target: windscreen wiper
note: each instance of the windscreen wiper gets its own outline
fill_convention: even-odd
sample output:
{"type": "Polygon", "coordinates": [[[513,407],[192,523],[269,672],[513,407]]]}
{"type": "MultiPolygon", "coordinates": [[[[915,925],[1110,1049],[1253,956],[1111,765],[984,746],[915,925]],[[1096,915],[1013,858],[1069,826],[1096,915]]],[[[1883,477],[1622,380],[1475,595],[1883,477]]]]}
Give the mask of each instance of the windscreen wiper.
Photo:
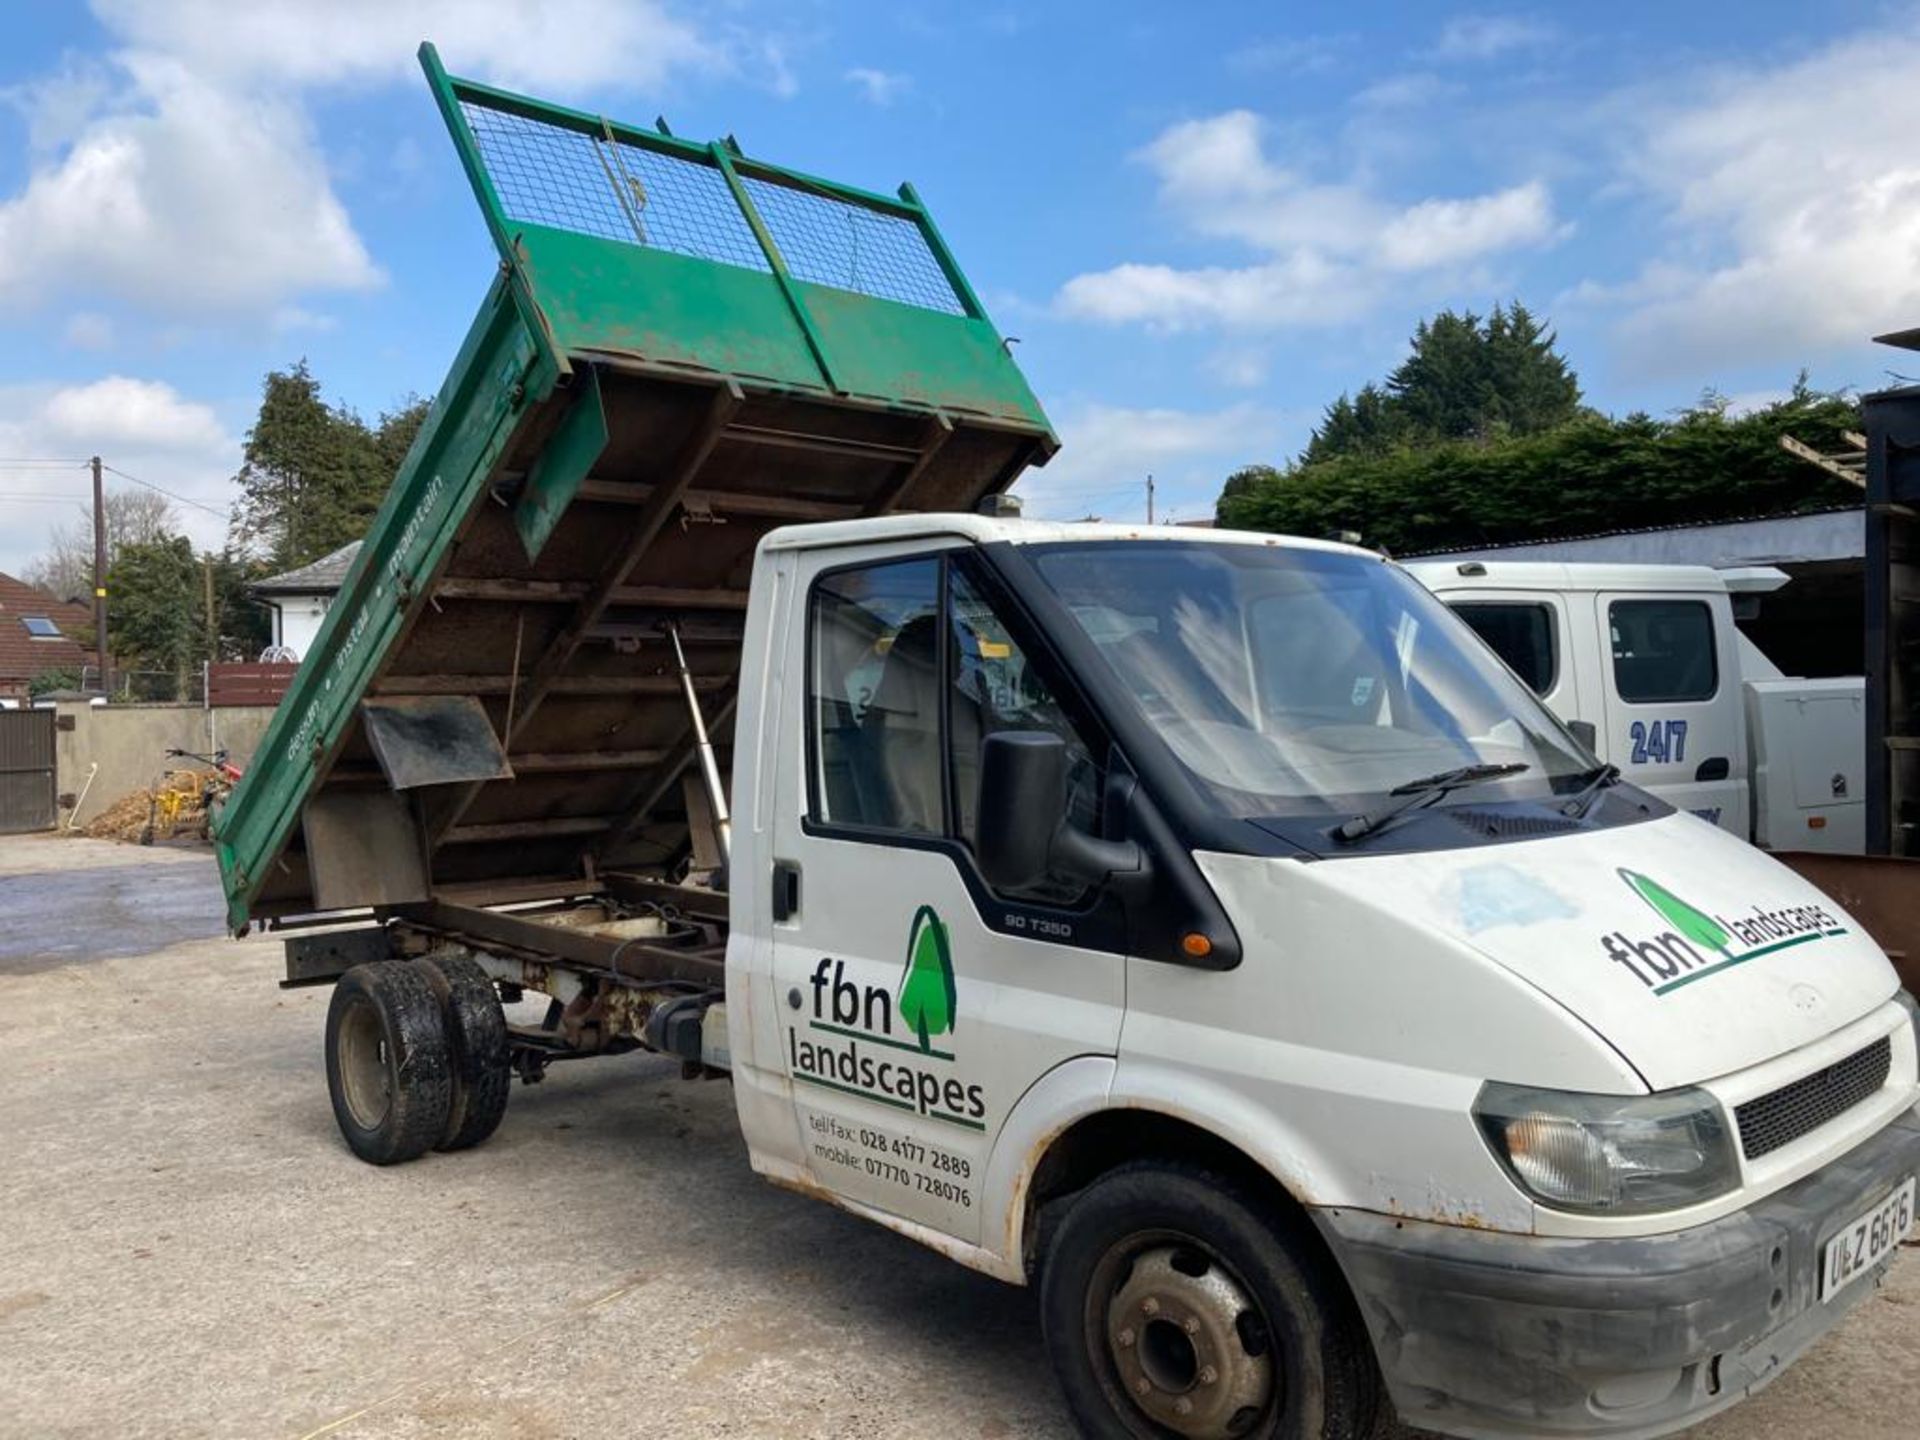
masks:
{"type": "Polygon", "coordinates": [[[1353,841],[1376,831],[1394,817],[1414,807],[1432,803],[1451,791],[1520,773],[1531,768],[1526,762],[1473,764],[1408,781],[1389,790],[1389,803],[1350,819],[1335,828],[1333,834],[1338,840],[1353,841]]]}
{"type": "Polygon", "coordinates": [[[1559,807],[1562,813],[1573,818],[1583,819],[1597,802],[1601,792],[1622,780],[1622,774],[1619,768],[1612,764],[1603,764],[1590,773],[1585,784],[1559,807]]]}

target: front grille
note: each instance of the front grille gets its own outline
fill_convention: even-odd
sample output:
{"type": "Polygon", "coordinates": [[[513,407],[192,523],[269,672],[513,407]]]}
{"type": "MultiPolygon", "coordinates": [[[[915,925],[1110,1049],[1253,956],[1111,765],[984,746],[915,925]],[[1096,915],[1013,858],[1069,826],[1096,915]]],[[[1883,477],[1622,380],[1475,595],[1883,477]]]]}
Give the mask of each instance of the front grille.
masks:
{"type": "Polygon", "coordinates": [[[1825,1068],[1736,1107],[1735,1114],[1744,1154],[1748,1160],[1757,1159],[1781,1148],[1823,1126],[1871,1096],[1884,1085],[1891,1068],[1891,1040],[1888,1036],[1825,1068]]]}

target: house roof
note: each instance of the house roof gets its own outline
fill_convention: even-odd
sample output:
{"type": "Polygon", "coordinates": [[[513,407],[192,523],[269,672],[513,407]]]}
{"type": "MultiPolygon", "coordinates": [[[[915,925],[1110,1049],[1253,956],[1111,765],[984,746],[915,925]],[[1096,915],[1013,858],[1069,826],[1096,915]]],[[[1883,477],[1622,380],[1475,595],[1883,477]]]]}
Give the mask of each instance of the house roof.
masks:
{"type": "Polygon", "coordinates": [[[0,572],[0,684],[16,684],[51,669],[80,669],[89,655],[73,637],[79,627],[92,625],[92,614],[87,606],[66,601],[0,572]],[[57,637],[41,638],[33,636],[22,622],[25,617],[46,617],[60,632],[57,637]]]}
{"type": "Polygon", "coordinates": [[[356,540],[304,566],[256,582],[248,588],[257,595],[289,594],[335,594],[341,588],[362,543],[356,540]]]}

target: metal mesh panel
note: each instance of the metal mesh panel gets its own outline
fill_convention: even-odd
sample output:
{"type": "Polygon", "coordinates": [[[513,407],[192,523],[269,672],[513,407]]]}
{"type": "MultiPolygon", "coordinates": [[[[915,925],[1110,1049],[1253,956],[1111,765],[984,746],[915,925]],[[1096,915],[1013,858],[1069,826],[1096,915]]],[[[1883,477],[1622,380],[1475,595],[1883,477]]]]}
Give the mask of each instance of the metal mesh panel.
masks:
{"type": "Polygon", "coordinates": [[[709,166],[466,101],[461,107],[505,213],[516,220],[767,272],[771,268],[720,172],[709,166]]]}
{"type": "Polygon", "coordinates": [[[745,176],[743,183],[790,272],[798,279],[954,315],[967,313],[916,222],[825,195],[745,176]]]}
{"type": "Polygon", "coordinates": [[[1880,1090],[1890,1073],[1891,1041],[1886,1037],[1853,1055],[1780,1088],[1736,1107],[1736,1117],[1744,1153],[1750,1161],[1770,1153],[1825,1125],[1880,1090]]]}

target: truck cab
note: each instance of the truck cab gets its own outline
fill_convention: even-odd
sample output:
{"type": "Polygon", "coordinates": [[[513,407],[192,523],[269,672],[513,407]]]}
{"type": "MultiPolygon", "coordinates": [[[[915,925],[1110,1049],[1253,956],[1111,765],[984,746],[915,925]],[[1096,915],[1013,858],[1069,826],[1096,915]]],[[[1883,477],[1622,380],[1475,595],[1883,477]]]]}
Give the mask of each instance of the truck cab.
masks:
{"type": "Polygon", "coordinates": [[[1410,571],[1444,598],[1559,717],[1592,726],[1597,754],[1620,767],[1627,780],[1743,838],[1751,833],[1751,798],[1740,645],[1727,584],[1718,571],[1694,566],[1573,565],[1531,562],[1467,562],[1411,565],[1410,571]]]}
{"type": "MultiPolygon", "coordinates": [[[[1069,1393],[1132,1392],[1117,1412],[1181,1435],[1229,1434],[1232,1413],[1270,1401],[1275,1380],[1233,1327],[1261,1306],[1258,1283],[1153,1206],[1175,1206],[1182,1163],[1250,1188],[1271,1223],[1294,1223],[1303,1283],[1352,1297],[1403,1416],[1451,1434],[1654,1433],[1696,1420],[1766,1380],[1848,1303],[1817,1258],[1854,1200],[1903,1212],[1919,1147],[1914,1026],[1884,956],[1805,881],[1655,792],[1611,778],[1458,617],[1400,568],[1369,552],[1299,540],[941,516],[776,530],[759,550],[746,645],[766,686],[742,704],[735,773],[737,894],[726,991],[732,1068],[753,1166],[1014,1282],[1038,1279],[1049,1326],[1094,1337],[1062,1364],[1069,1393]],[[1174,1239],[1126,1252],[1122,1276],[1076,1245],[1072,1215],[1132,1167],[1166,1182],[1095,1239],[1161,1214],[1174,1239]],[[1171,1359],[1145,1360],[1116,1308],[1149,1303],[1198,1327],[1171,1359]],[[1598,1286],[1622,1309],[1694,1307],[1685,1326],[1630,1338],[1587,1307],[1598,1286]],[[1818,1122],[1789,1097],[1857,1070],[1843,1116],[1818,1122]],[[1586,1135],[1593,1159],[1576,1163],[1543,1138],[1554,1125],[1586,1135]],[[1560,1354],[1555,1332],[1596,1339],[1576,1360],[1560,1354]]],[[[1662,593],[1614,583],[1555,603],[1583,623],[1614,626],[1629,705],[1655,704],[1666,765],[1685,764],[1696,735],[1745,759],[1716,708],[1735,695],[1732,654],[1682,664],[1691,629],[1727,635],[1725,587],[1662,593]]],[[[1619,681],[1568,669],[1533,678],[1617,698],[1619,681]]],[[[1691,788],[1694,809],[1741,804],[1742,790],[1691,788]]]]}
{"type": "Polygon", "coordinates": [[[1860,854],[1864,846],[1864,682],[1862,678],[1810,679],[1785,676],[1736,626],[1736,610],[1790,583],[1785,572],[1764,565],[1722,571],[1701,566],[1470,561],[1412,563],[1408,570],[1446,601],[1556,715],[1582,732],[1600,757],[1620,767],[1627,780],[1766,849],[1860,854]]]}

